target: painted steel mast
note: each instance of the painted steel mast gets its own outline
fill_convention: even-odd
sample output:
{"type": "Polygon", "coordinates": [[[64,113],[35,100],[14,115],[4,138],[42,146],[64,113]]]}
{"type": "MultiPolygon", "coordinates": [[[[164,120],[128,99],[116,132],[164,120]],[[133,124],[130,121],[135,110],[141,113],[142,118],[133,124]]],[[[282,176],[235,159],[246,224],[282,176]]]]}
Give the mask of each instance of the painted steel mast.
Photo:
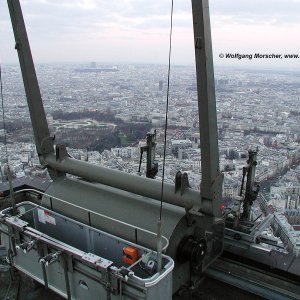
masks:
{"type": "MultiPolygon", "coordinates": [[[[64,145],[56,145],[54,153],[54,138],[50,136],[34,65],[21,8],[18,0],[8,0],[8,4],[21,68],[35,139],[37,151],[42,165],[47,167],[53,180],[67,173],[130,192],[160,200],[160,183],[143,177],[138,178],[133,175],[89,164],[89,163],[70,158],[64,145]]],[[[199,122],[200,132],[202,176],[201,189],[201,197],[198,192],[187,187],[182,195],[174,193],[174,186],[170,184],[165,184],[163,201],[172,204],[184,207],[188,209],[195,207],[210,215],[219,216],[220,207],[222,176],[219,170],[219,162],[217,129],[214,82],[210,24],[209,19],[208,0],[192,0],[194,31],[196,66],[198,89],[199,122]]]]}
{"type": "MultiPolygon", "coordinates": [[[[98,166],[72,158],[68,153],[65,145],[54,144],[54,138],[50,136],[34,66],[19,0],[8,0],[8,4],[28,103],[38,153],[41,165],[47,168],[53,180],[42,199],[43,206],[55,212],[61,213],[70,218],[150,249],[156,249],[156,224],[161,199],[163,203],[162,237],[169,242],[165,252],[175,261],[173,276],[173,292],[177,291],[182,284],[198,279],[201,273],[223,252],[224,222],[220,217],[222,176],[219,170],[219,162],[215,91],[214,86],[213,61],[209,15],[208,0],[192,0],[197,83],[198,89],[199,122],[200,132],[202,181],[200,187],[200,192],[189,187],[187,173],[178,173],[175,180],[175,185],[164,183],[163,194],[161,198],[161,182],[156,180],[98,166]],[[77,178],[69,178],[66,174],[77,176],[77,178]]],[[[148,154],[153,161],[154,153],[149,151],[148,154]]]]}

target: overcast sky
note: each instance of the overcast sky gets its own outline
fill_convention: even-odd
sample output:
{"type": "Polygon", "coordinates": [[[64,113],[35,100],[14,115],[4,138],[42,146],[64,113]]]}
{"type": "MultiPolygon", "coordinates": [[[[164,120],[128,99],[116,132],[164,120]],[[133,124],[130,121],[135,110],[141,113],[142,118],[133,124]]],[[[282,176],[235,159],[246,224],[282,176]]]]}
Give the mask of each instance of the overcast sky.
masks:
{"type": "MultiPolygon", "coordinates": [[[[87,62],[91,61],[112,63],[123,62],[167,63],[169,26],[170,22],[170,8],[171,0],[25,0],[21,2],[33,55],[35,62],[87,62]]],[[[219,58],[220,53],[231,53],[250,54],[255,53],[300,54],[300,0],[210,0],[210,5],[214,58],[215,65],[237,65],[281,67],[287,66],[300,68],[300,60],[285,60],[267,59],[255,61],[219,58]]],[[[194,64],[191,4],[189,0],[174,0],[174,28],[172,60],[173,64],[194,64]]],[[[6,1],[0,1],[0,57],[2,63],[15,62],[17,58],[14,48],[13,35],[6,1]]]]}

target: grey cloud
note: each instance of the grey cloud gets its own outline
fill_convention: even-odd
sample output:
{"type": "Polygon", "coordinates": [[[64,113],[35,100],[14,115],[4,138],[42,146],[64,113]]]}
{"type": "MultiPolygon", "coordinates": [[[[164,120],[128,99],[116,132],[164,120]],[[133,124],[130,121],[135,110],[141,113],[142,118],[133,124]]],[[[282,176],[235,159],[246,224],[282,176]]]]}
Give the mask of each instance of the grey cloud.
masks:
{"type": "MultiPolygon", "coordinates": [[[[24,12],[26,23],[38,33],[58,31],[60,32],[69,31],[84,30],[90,28],[96,23],[98,24],[114,23],[118,26],[124,26],[118,23],[123,17],[128,20],[126,26],[143,29],[148,28],[168,27],[169,23],[168,18],[170,14],[170,8],[171,0],[154,0],[150,1],[140,0],[100,0],[90,1],[95,6],[89,9],[85,9],[79,4],[85,2],[82,0],[29,0],[21,2],[24,12]],[[130,22],[130,18],[144,18],[144,22],[139,23],[138,26],[130,22]],[[167,17],[162,20],[161,16],[167,17]]],[[[212,20],[217,20],[221,16],[230,17],[227,22],[249,24],[269,22],[275,22],[276,24],[298,22],[299,18],[300,4],[299,0],[251,0],[246,1],[238,0],[209,0],[212,20]]],[[[191,5],[190,1],[184,0],[174,0],[174,13],[186,14],[186,20],[177,20],[174,17],[174,25],[182,27],[191,26],[191,22],[188,18],[191,13],[191,5]]]]}
{"type": "MultiPolygon", "coordinates": [[[[124,26],[142,30],[169,26],[170,4],[171,0],[154,0],[150,1],[140,0],[129,0],[125,1],[117,0],[97,0],[91,2],[95,7],[85,10],[82,5],[78,5],[84,1],[76,0],[33,0],[24,2],[24,13],[29,25],[38,33],[51,32],[80,32],[91,29],[97,23],[97,28],[101,30],[101,23],[105,29],[105,24],[110,23],[120,27],[124,26]],[[137,24],[130,21],[135,18],[145,18],[137,24]],[[119,23],[122,19],[126,21],[126,24],[119,23]]],[[[271,22],[279,25],[287,23],[298,23],[299,18],[300,4],[300,0],[253,0],[249,1],[233,0],[210,0],[210,9],[212,16],[212,21],[218,21],[219,17],[230,17],[226,21],[222,18],[222,22],[228,23],[228,22],[253,25],[271,22]]],[[[190,27],[191,5],[190,1],[184,0],[174,1],[174,13],[186,14],[186,20],[178,19],[174,18],[174,25],[180,27],[190,27]]]]}
{"type": "MultiPolygon", "coordinates": [[[[32,42],[36,43],[44,43],[60,41],[64,39],[83,36],[85,37],[94,35],[101,36],[107,30],[113,28],[123,30],[130,28],[134,30],[144,30],[156,28],[169,27],[169,21],[160,18],[168,13],[168,1],[153,0],[152,3],[141,0],[136,0],[122,1],[118,0],[104,1],[95,1],[95,7],[90,9],[84,9],[82,6],[78,5],[79,1],[70,1],[62,0],[58,1],[52,0],[46,1],[23,1],[21,2],[26,25],[29,36],[32,42]],[[134,20],[137,18],[141,19],[137,24],[134,20]]],[[[126,38],[126,31],[123,36],[126,38]]],[[[0,12],[1,19],[3,14],[0,12]]]]}
{"type": "MultiPolygon", "coordinates": [[[[148,32],[152,31],[156,33],[161,29],[168,29],[170,25],[170,10],[171,0],[97,0],[91,1],[91,6],[84,7],[84,0],[22,0],[21,2],[30,39],[33,45],[50,44],[54,47],[56,43],[74,40],[86,39],[100,37],[113,28],[124,32],[123,39],[129,39],[125,30],[148,32]]],[[[300,0],[209,0],[212,26],[226,26],[230,24],[240,24],[249,25],[271,23],[280,26],[300,22],[300,0]]],[[[174,27],[192,28],[191,0],[174,0],[174,27]]],[[[6,24],[0,30],[4,30],[10,22],[8,18],[7,8],[3,0],[0,4],[0,16],[2,24],[6,24]]],[[[7,33],[3,35],[6,39],[7,33]]]]}
{"type": "Polygon", "coordinates": [[[271,23],[281,25],[289,23],[299,23],[300,11],[300,0],[253,0],[249,1],[233,0],[226,0],[222,1],[218,0],[210,0],[210,9],[212,16],[216,18],[219,16],[231,16],[231,21],[237,23],[250,24],[252,25],[256,23],[260,24],[263,23],[271,23]]]}

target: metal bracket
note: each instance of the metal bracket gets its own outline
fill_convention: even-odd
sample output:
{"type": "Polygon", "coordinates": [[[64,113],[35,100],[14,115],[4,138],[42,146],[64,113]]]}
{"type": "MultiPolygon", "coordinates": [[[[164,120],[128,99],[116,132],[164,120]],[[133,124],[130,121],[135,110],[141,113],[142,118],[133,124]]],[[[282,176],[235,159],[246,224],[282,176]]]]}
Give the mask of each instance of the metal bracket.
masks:
{"type": "Polygon", "coordinates": [[[211,185],[213,191],[214,191],[213,198],[214,200],[217,196],[218,197],[222,195],[219,195],[222,190],[221,185],[222,187],[223,182],[224,174],[220,172],[218,172],[217,175],[211,185]]]}
{"type": "Polygon", "coordinates": [[[210,188],[213,192],[214,193],[210,196],[213,198],[206,198],[202,196],[201,197],[201,212],[211,215],[218,216],[220,215],[221,208],[220,207],[220,199],[222,199],[222,189],[223,177],[224,177],[223,173],[219,172],[218,172],[216,176],[212,182],[210,186],[210,188]]]}
{"type": "Polygon", "coordinates": [[[190,211],[189,209],[185,209],[186,214],[185,215],[187,222],[187,226],[189,227],[193,225],[193,219],[194,221],[192,214],[191,216],[190,211]]]}
{"type": "Polygon", "coordinates": [[[21,44],[18,42],[16,42],[15,45],[15,50],[20,51],[21,49],[21,44]]]}
{"type": "Polygon", "coordinates": [[[62,144],[58,144],[55,149],[56,151],[56,160],[62,161],[63,160],[67,157],[71,157],[70,156],[67,151],[66,146],[62,144]]]}
{"type": "Polygon", "coordinates": [[[182,196],[184,192],[187,188],[189,188],[190,187],[187,173],[184,172],[182,175],[181,171],[179,171],[176,173],[175,180],[175,193],[177,193],[179,189],[182,196]]]}
{"type": "Polygon", "coordinates": [[[16,249],[18,250],[22,250],[24,253],[25,254],[29,252],[34,246],[36,244],[36,240],[30,240],[32,241],[21,243],[23,244],[16,245],[16,249]]]}
{"type": "Polygon", "coordinates": [[[47,136],[49,137],[44,138],[41,143],[41,147],[44,155],[48,154],[49,153],[53,153],[53,146],[55,138],[55,136],[51,137],[52,136],[47,136]]]}
{"type": "MultiPolygon", "coordinates": [[[[37,241],[37,250],[39,257],[43,257],[47,251],[45,244],[39,241],[37,241]]],[[[45,264],[41,263],[42,272],[44,281],[45,289],[48,289],[48,279],[45,264]]]]}
{"type": "Polygon", "coordinates": [[[202,47],[202,38],[200,37],[196,37],[195,40],[195,48],[197,49],[201,49],[202,47]]]}
{"type": "Polygon", "coordinates": [[[92,265],[96,267],[98,269],[102,269],[107,270],[113,263],[113,262],[101,257],[91,253],[85,253],[81,258],[84,262],[90,265],[92,265]]]}
{"type": "Polygon", "coordinates": [[[68,257],[64,252],[62,255],[62,263],[64,272],[65,282],[67,293],[67,299],[70,300],[72,299],[71,291],[70,287],[70,283],[68,275],[68,257]]]}
{"type": "Polygon", "coordinates": [[[47,267],[51,264],[57,261],[58,261],[58,260],[62,253],[61,251],[57,251],[59,252],[51,253],[45,256],[40,259],[39,258],[39,262],[47,267]]]}
{"type": "Polygon", "coordinates": [[[6,218],[5,221],[7,223],[20,231],[24,231],[26,226],[28,225],[28,222],[26,222],[14,216],[12,217],[6,218]]]}

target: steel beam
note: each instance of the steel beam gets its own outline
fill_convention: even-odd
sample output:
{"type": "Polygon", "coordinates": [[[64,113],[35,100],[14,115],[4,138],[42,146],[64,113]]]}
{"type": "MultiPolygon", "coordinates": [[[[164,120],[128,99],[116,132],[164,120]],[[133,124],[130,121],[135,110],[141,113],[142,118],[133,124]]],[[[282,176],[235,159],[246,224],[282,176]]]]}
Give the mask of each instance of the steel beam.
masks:
{"type": "Polygon", "coordinates": [[[30,114],[37,150],[39,157],[54,151],[53,146],[53,141],[50,137],[48,126],[40,92],[29,43],[25,25],[21,8],[18,0],[9,0],[7,1],[14,33],[16,45],[15,47],[18,53],[21,70],[26,94],[30,114]]]}
{"type": "Polygon", "coordinates": [[[275,275],[270,272],[244,264],[231,260],[221,258],[216,261],[205,271],[205,275],[212,278],[254,294],[269,300],[284,300],[299,299],[300,290],[298,282],[294,282],[290,280],[286,280],[286,277],[275,275]]]}
{"type": "Polygon", "coordinates": [[[217,217],[220,213],[220,209],[222,193],[222,176],[219,169],[219,159],[218,140],[215,91],[212,47],[209,9],[208,0],[192,0],[194,35],[195,54],[198,96],[199,121],[200,133],[201,155],[201,168],[202,174],[201,191],[202,203],[207,202],[205,206],[210,208],[204,212],[217,217]]]}
{"type": "MultiPolygon", "coordinates": [[[[217,133],[215,95],[209,18],[208,1],[192,0],[194,27],[196,62],[199,110],[202,171],[202,181],[201,186],[202,198],[198,191],[187,188],[183,194],[175,193],[174,186],[169,184],[165,184],[163,200],[169,203],[190,209],[196,207],[206,214],[219,216],[220,206],[222,177],[219,171],[218,140],[217,133]]],[[[130,192],[155,199],[160,200],[161,186],[159,182],[93,165],[64,156],[59,158],[53,154],[53,141],[50,136],[44,109],[34,66],[19,0],[8,0],[8,4],[14,32],[27,99],[35,138],[37,151],[42,165],[46,165],[53,179],[67,173],[130,192]]]]}
{"type": "MultiPolygon", "coordinates": [[[[161,182],[156,180],[135,175],[94,165],[87,162],[68,157],[59,160],[54,154],[49,154],[46,158],[45,163],[48,167],[48,168],[74,175],[90,181],[99,183],[143,196],[155,199],[160,201],[161,191],[161,182]]],[[[200,207],[200,192],[190,188],[186,188],[183,194],[179,192],[175,193],[175,188],[172,184],[164,183],[164,190],[163,201],[175,205],[189,209],[195,206],[200,207]]]]}

